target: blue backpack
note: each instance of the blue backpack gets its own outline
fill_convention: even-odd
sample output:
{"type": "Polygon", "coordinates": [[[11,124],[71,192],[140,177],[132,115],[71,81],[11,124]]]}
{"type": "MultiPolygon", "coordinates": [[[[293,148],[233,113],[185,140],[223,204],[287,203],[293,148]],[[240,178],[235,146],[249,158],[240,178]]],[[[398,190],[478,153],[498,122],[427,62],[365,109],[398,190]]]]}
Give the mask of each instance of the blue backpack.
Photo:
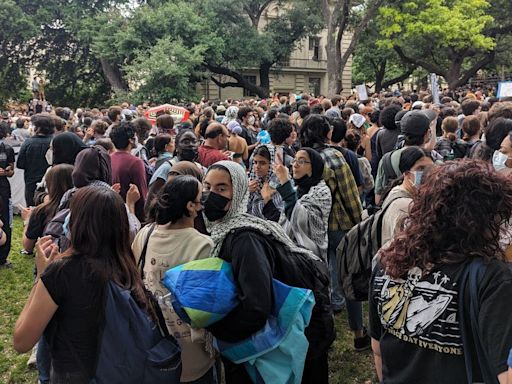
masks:
{"type": "MultiPolygon", "coordinates": [[[[168,332],[161,312],[157,302],[153,304],[159,320],[158,325],[151,320],[145,311],[141,309],[132,296],[130,291],[122,288],[110,281],[106,286],[105,297],[104,327],[100,335],[95,375],[90,384],[146,384],[176,384],[180,383],[181,369],[181,360],[180,349],[176,341],[168,332]]],[[[72,348],[72,353],[77,355],[72,348]]]]}

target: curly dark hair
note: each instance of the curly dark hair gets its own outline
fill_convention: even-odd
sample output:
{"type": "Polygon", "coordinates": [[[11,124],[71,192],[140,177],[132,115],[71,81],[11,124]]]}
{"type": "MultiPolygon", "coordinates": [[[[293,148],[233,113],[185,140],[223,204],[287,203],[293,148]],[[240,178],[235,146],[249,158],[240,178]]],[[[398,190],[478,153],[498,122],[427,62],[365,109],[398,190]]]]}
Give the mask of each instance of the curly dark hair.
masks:
{"type": "Polygon", "coordinates": [[[388,274],[394,278],[403,278],[412,267],[419,267],[427,272],[437,265],[458,264],[474,257],[480,257],[487,261],[494,259],[504,260],[505,256],[499,244],[501,228],[512,216],[512,184],[507,176],[495,172],[491,164],[477,160],[465,160],[450,161],[430,171],[422,185],[414,196],[405,228],[396,235],[390,245],[381,250],[381,260],[388,274]]]}
{"type": "Polygon", "coordinates": [[[321,115],[315,114],[309,114],[303,121],[301,129],[299,135],[300,142],[303,147],[310,147],[312,148],[318,146],[325,147],[328,141],[327,136],[331,129],[331,126],[327,118],[321,115]]]}
{"type": "Polygon", "coordinates": [[[395,121],[395,117],[402,109],[400,106],[393,104],[389,106],[385,108],[384,108],[380,114],[380,125],[389,130],[396,130],[397,126],[395,121]]]}

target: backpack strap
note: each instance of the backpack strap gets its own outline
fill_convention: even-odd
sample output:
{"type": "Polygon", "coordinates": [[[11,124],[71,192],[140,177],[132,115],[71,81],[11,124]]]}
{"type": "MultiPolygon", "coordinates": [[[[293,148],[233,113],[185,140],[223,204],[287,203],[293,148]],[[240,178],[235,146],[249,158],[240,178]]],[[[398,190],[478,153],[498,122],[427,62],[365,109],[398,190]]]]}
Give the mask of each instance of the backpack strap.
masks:
{"type": "Polygon", "coordinates": [[[138,261],[138,267],[140,270],[141,275],[141,279],[144,279],[144,273],[145,261],[147,250],[149,240],[151,235],[156,227],[157,223],[154,223],[149,229],[144,244],[141,254],[138,261]]]}
{"type": "Polygon", "coordinates": [[[405,192],[399,192],[391,199],[384,204],[383,205],[376,223],[377,227],[376,226],[377,244],[379,249],[382,245],[382,225],[384,216],[386,212],[393,202],[399,199],[404,198],[410,198],[410,195],[405,192]]]}
{"type": "Polygon", "coordinates": [[[479,332],[479,325],[478,316],[480,308],[479,307],[478,288],[486,270],[486,266],[480,258],[475,258],[466,266],[463,272],[460,284],[461,290],[459,291],[458,304],[460,330],[462,339],[467,379],[468,384],[474,383],[473,370],[473,358],[476,358],[482,375],[482,380],[486,383],[498,383],[497,377],[493,373],[485,352],[479,332]],[[465,296],[469,296],[469,303],[465,303],[465,296]],[[469,325],[466,321],[469,320],[469,325]]]}
{"type": "Polygon", "coordinates": [[[386,153],[382,158],[383,169],[384,173],[388,180],[392,180],[398,178],[398,176],[395,171],[392,165],[391,156],[395,151],[391,151],[391,152],[386,153]]]}

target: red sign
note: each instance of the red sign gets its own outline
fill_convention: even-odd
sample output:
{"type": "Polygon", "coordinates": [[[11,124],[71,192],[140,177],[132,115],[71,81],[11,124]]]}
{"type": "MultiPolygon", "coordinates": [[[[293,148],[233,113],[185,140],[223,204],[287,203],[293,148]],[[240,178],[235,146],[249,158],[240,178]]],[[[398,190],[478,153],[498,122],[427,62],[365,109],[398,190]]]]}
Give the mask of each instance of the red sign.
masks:
{"type": "Polygon", "coordinates": [[[151,108],[145,111],[144,115],[146,119],[148,119],[154,125],[158,116],[162,114],[168,114],[172,116],[175,123],[179,123],[183,121],[187,121],[191,113],[185,108],[167,104],[151,108]]]}

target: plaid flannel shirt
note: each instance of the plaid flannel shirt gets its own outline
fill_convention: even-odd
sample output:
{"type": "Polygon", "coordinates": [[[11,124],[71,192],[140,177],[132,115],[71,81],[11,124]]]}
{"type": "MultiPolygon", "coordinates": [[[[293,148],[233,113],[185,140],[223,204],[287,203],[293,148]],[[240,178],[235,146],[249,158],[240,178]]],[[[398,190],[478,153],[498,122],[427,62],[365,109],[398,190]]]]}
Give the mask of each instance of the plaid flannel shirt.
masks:
{"type": "Polygon", "coordinates": [[[340,230],[347,231],[357,224],[361,221],[362,207],[358,189],[356,183],[349,166],[341,152],[331,147],[326,147],[318,151],[326,163],[326,168],[324,174],[324,180],[331,190],[333,203],[329,219],[329,231],[338,231],[340,230]]]}

